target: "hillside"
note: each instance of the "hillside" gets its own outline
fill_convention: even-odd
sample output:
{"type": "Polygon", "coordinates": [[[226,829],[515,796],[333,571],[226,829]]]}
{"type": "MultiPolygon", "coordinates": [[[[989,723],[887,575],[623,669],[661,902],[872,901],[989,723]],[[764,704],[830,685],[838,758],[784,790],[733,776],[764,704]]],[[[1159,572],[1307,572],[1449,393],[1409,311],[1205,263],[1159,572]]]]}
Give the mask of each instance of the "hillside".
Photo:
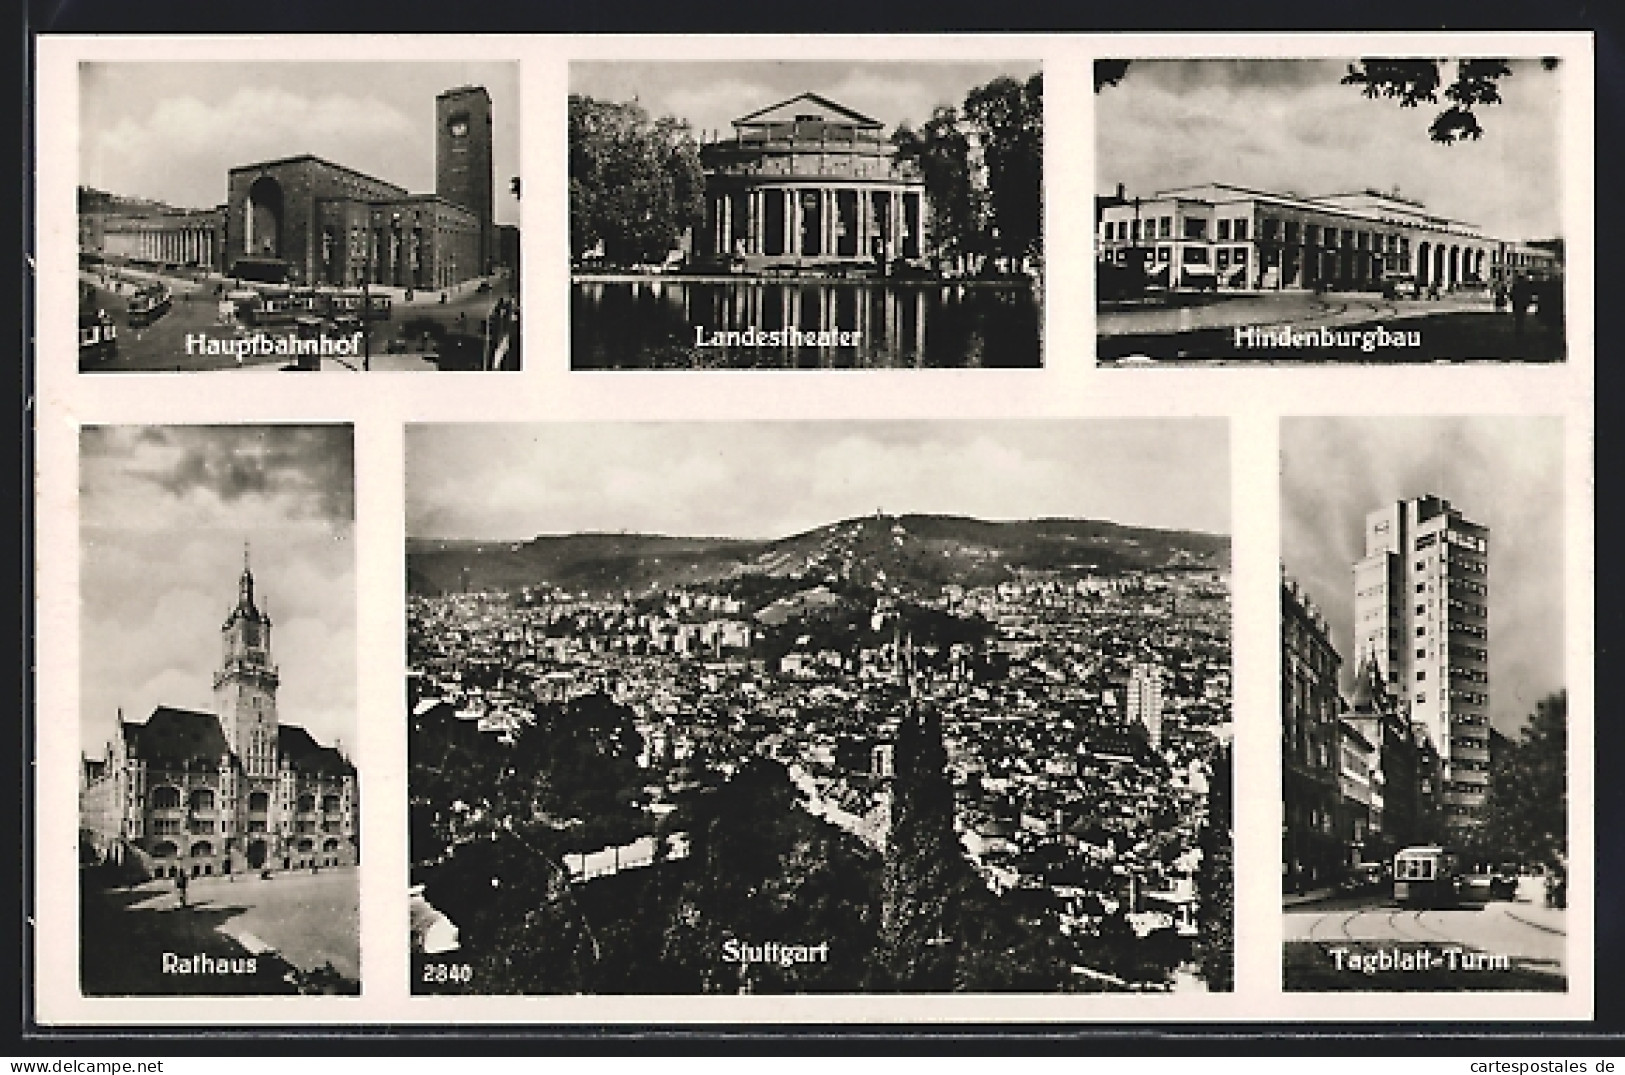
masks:
{"type": "Polygon", "coordinates": [[[944,584],[989,585],[1039,571],[1110,574],[1130,570],[1228,568],[1229,538],[1221,535],[1131,527],[1103,521],[1064,519],[991,522],[955,516],[909,515],[859,517],[773,541],[635,534],[588,533],[539,537],[520,543],[408,541],[407,590],[416,595],[435,595],[464,589],[514,591],[522,587],[552,586],[597,595],[734,581],[804,578],[933,594],[944,584]]]}

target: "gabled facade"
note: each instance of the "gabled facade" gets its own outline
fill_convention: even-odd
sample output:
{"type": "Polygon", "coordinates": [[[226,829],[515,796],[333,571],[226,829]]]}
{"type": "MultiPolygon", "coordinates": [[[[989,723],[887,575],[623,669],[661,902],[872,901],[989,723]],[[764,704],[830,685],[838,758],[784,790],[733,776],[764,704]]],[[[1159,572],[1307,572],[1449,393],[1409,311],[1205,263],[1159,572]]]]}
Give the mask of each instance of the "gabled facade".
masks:
{"type": "Polygon", "coordinates": [[[96,859],[132,864],[149,877],[201,876],[356,864],[359,855],[356,769],[337,748],[320,746],[303,728],[280,722],[276,697],[281,675],[271,658],[272,620],[256,603],[253,576],[245,557],[237,601],[222,625],[222,663],[214,677],[215,711],[210,713],[159,705],[144,722],[120,721],[103,757],[83,761],[80,794],[82,838],[96,859]]]}

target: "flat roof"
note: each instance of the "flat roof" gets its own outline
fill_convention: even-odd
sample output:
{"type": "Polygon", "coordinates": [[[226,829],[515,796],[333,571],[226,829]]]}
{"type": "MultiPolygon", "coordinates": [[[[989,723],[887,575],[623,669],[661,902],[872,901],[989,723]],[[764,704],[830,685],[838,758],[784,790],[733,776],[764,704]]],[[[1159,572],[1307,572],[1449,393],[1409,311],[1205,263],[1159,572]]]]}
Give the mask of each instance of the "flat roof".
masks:
{"type": "Polygon", "coordinates": [[[228,174],[298,163],[314,163],[386,186],[402,195],[409,193],[406,189],[398,185],[352,168],[317,156],[313,154],[307,153],[241,165],[228,169],[228,174]]]}

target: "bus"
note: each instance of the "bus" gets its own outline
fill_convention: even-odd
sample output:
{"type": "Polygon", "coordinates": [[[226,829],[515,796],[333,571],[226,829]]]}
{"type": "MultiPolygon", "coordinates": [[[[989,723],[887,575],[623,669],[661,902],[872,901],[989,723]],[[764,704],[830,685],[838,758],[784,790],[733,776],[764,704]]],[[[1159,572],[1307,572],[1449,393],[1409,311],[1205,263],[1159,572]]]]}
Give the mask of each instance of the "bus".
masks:
{"type": "Polygon", "coordinates": [[[1394,900],[1401,905],[1428,907],[1450,906],[1456,903],[1460,894],[1460,863],[1456,852],[1439,846],[1431,845],[1404,848],[1396,853],[1393,864],[1394,900]]]}

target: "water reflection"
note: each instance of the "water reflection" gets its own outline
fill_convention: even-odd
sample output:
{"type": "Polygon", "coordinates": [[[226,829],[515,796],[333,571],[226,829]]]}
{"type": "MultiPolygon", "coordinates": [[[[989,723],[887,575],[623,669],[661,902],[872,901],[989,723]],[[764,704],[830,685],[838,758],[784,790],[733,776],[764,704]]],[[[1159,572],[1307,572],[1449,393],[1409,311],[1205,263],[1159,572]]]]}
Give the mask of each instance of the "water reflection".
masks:
{"type": "Polygon", "coordinates": [[[1041,365],[1037,300],[1028,285],[822,281],[697,281],[659,278],[572,283],[572,366],[576,369],[732,368],[828,368],[963,367],[1035,368],[1041,365]],[[751,332],[757,339],[718,338],[718,334],[751,332]]]}

